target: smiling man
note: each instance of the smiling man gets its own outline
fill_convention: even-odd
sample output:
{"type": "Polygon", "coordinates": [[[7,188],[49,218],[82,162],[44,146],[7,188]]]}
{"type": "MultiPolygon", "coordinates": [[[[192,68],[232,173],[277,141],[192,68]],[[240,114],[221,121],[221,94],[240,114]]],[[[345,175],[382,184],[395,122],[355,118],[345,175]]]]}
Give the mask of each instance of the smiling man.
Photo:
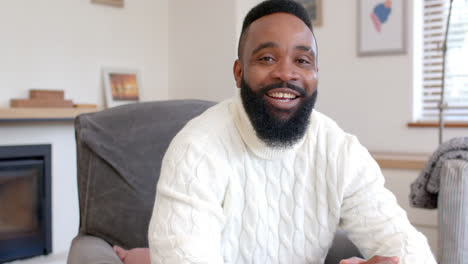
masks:
{"type": "Polygon", "coordinates": [[[314,109],[318,87],[317,46],[307,11],[296,2],[285,0],[271,0],[260,3],[249,12],[244,21],[238,49],[238,58],[234,64],[234,76],[240,91],[234,98],[220,103],[188,123],[173,140],[164,157],[149,232],[151,263],[323,263],[337,229],[342,227],[368,260],[354,259],[345,260],[341,263],[435,263],[425,237],[411,226],[404,211],[397,205],[395,197],[384,187],[384,179],[377,164],[355,137],[342,131],[335,122],[314,109]]]}
{"type": "Polygon", "coordinates": [[[239,59],[235,61],[234,72],[237,86],[241,88],[241,95],[243,104],[258,137],[271,146],[286,147],[291,146],[298,140],[302,138],[308,126],[309,118],[317,97],[317,67],[316,62],[317,46],[311,30],[306,26],[302,20],[288,13],[279,12],[262,17],[253,23],[247,23],[256,17],[255,8],[254,11],[247,15],[239,45],[239,59]]]}

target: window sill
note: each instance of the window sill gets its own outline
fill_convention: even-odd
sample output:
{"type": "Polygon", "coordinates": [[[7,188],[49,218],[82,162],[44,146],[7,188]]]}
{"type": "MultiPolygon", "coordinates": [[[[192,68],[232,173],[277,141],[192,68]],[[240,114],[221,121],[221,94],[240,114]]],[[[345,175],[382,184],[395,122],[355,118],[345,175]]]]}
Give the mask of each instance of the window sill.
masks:
{"type": "MultiPolygon", "coordinates": [[[[410,122],[406,125],[409,127],[415,127],[424,128],[428,127],[433,128],[438,128],[439,126],[439,122],[435,121],[431,122],[429,121],[427,122],[410,122]]],[[[464,121],[465,122],[460,121],[458,122],[448,121],[444,123],[444,127],[447,128],[468,128],[468,122],[464,121]]]]}

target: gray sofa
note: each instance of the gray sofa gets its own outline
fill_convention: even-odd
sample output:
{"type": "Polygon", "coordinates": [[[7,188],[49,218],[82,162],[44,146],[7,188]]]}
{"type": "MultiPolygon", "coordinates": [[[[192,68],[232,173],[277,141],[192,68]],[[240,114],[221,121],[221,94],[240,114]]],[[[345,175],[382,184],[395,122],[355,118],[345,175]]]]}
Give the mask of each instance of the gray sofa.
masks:
{"type": "Polygon", "coordinates": [[[427,209],[438,209],[438,235],[437,239],[438,249],[437,253],[438,257],[438,263],[445,264],[468,264],[468,182],[468,137],[455,137],[446,141],[439,145],[426,162],[424,167],[417,179],[411,185],[410,203],[412,207],[427,209]]]}
{"type": "MultiPolygon", "coordinates": [[[[171,140],[187,121],[200,114],[207,108],[213,105],[212,102],[193,100],[176,100],[131,104],[117,107],[94,113],[80,115],[75,120],[76,145],[77,149],[77,170],[80,216],[79,234],[73,240],[68,257],[68,264],[99,263],[122,263],[112,249],[112,245],[118,245],[124,248],[148,247],[147,230],[154,202],[156,185],[159,175],[162,158],[171,140]]],[[[359,256],[359,252],[342,232],[338,232],[325,263],[338,263],[341,259],[353,256],[359,256]]]]}
{"type": "Polygon", "coordinates": [[[438,251],[439,263],[444,264],[464,264],[468,263],[468,220],[467,216],[468,200],[468,161],[460,159],[451,159],[443,162],[440,181],[440,189],[438,199],[438,251]]]}

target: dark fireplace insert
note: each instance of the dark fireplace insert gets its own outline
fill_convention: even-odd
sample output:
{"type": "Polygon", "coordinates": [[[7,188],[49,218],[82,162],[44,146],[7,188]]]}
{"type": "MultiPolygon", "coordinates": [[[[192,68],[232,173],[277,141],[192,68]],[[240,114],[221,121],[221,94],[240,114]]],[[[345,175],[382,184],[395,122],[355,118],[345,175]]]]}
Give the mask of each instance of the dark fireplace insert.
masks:
{"type": "Polygon", "coordinates": [[[0,146],[0,263],[7,261],[51,253],[52,249],[51,237],[52,233],[51,226],[51,145],[27,145],[23,146],[0,146]]]}

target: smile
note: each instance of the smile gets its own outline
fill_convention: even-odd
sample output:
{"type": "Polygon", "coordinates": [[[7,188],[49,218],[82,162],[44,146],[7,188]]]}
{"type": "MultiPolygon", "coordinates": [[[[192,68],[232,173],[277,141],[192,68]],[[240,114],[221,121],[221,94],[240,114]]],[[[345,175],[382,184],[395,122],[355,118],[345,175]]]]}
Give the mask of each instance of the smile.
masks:
{"type": "Polygon", "coordinates": [[[278,100],[284,99],[291,100],[297,98],[297,96],[291,93],[279,92],[270,92],[266,94],[268,95],[267,96],[271,97],[275,99],[280,99],[278,100]]]}
{"type": "Polygon", "coordinates": [[[269,91],[265,93],[264,97],[267,102],[272,106],[277,109],[282,110],[290,110],[296,107],[299,103],[301,97],[300,93],[292,89],[288,88],[277,88],[269,91]]]}

